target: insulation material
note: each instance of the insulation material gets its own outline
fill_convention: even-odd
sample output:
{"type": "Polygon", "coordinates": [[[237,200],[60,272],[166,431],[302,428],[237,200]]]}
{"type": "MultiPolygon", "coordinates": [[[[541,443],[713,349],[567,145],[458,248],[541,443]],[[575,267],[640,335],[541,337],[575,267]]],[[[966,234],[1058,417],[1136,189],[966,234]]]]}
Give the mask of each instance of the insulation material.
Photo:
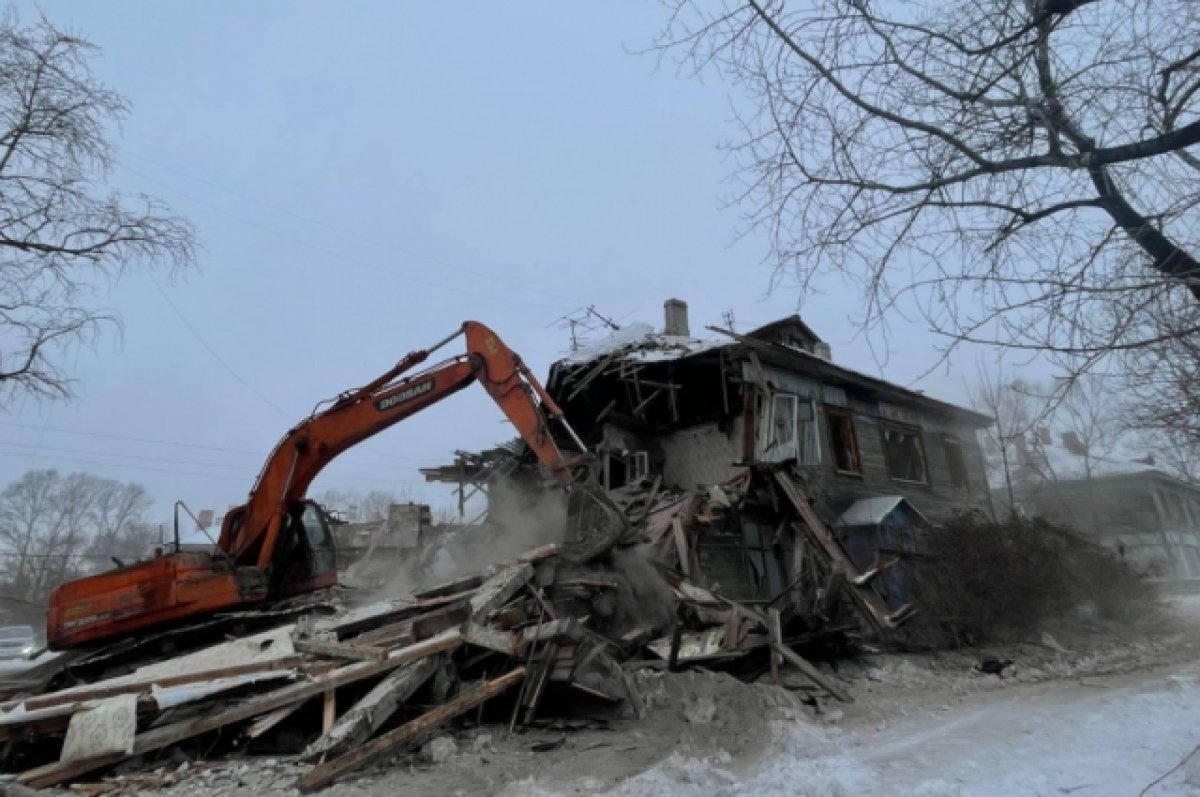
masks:
{"type": "Polygon", "coordinates": [[[275,659],[295,653],[292,643],[292,633],[296,626],[291,624],[240,639],[215,645],[191,654],[163,661],[140,668],[133,675],[138,678],[174,676],[226,667],[237,666],[275,659]]]}
{"type": "Polygon", "coordinates": [[[85,760],[112,754],[132,755],[137,721],[137,695],[127,694],[92,702],[88,708],[72,715],[60,757],[61,762],[85,760]]]}
{"type": "Polygon", "coordinates": [[[216,679],[211,681],[187,684],[163,688],[156,686],[151,687],[151,693],[160,710],[171,708],[185,703],[203,699],[216,694],[260,682],[295,678],[295,670],[274,670],[265,672],[216,679]]]}

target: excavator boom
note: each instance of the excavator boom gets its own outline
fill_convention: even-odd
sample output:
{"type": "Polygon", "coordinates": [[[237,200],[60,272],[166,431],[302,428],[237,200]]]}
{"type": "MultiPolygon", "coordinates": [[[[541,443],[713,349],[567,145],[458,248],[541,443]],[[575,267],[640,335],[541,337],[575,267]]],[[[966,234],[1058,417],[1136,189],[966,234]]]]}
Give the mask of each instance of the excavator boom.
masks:
{"type": "Polygon", "coordinates": [[[477,322],[467,320],[460,329],[431,348],[410,353],[393,368],[364,387],[342,395],[329,407],[316,413],[289,431],[272,452],[244,509],[227,514],[218,545],[237,562],[265,569],[271,560],[278,532],[288,507],[303,496],[320,471],[346,449],[478,381],[502,409],[547,470],[564,486],[571,483],[570,466],[551,436],[546,421],[557,420],[566,426],[562,413],[521,360],[491,329],[477,322]],[[465,337],[467,352],[419,372],[402,376],[426,361],[432,353],[460,335],[465,337]]]}
{"type": "MultiPolygon", "coordinates": [[[[454,333],[428,349],[412,352],[369,384],[343,394],[288,431],[269,456],[245,504],[226,513],[214,555],[178,552],[61,585],[50,597],[47,636],[50,648],[65,649],[107,641],[168,623],[186,621],[224,609],[324,588],[336,584],[336,564],[331,537],[322,512],[303,497],[314,478],[343,451],[478,381],[501,408],[553,479],[565,488],[573,485],[572,470],[586,451],[552,399],[522,361],[491,329],[477,322],[467,321],[454,333]],[[466,352],[419,371],[413,371],[460,334],[466,339],[466,352]],[[550,432],[549,423],[558,422],[579,451],[578,457],[565,457],[550,432]]],[[[588,523],[608,526],[605,539],[615,538],[616,513],[577,489],[567,506],[589,504],[588,523]]]]}

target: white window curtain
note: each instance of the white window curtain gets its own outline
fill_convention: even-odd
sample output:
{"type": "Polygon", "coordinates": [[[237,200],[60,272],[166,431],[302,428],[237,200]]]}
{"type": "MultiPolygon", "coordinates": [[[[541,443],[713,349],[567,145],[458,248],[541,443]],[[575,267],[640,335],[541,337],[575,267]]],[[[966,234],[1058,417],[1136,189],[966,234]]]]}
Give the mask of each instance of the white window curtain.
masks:
{"type": "Polygon", "coordinates": [[[760,444],[760,460],[768,462],[780,462],[792,459],[803,465],[815,465],[820,463],[820,438],[817,427],[815,406],[811,401],[800,398],[794,394],[776,392],[772,394],[761,415],[759,440],[760,444]]]}

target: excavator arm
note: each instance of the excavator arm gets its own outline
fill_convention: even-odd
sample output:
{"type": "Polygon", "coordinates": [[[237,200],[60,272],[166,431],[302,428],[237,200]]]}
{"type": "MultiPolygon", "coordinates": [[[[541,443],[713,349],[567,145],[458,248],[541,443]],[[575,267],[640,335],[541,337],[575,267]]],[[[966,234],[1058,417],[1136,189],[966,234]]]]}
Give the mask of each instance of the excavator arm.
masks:
{"type": "Polygon", "coordinates": [[[240,566],[253,565],[264,571],[271,562],[287,512],[302,497],[322,469],[345,450],[478,381],[494,399],[553,478],[564,487],[572,483],[571,467],[575,462],[563,455],[549,432],[548,421],[559,421],[582,453],[585,448],[564,419],[562,412],[522,361],[491,329],[477,322],[467,320],[459,330],[428,349],[412,352],[371,383],[343,394],[289,431],[272,451],[245,505],[227,513],[217,547],[240,566]],[[467,352],[415,373],[410,372],[459,335],[465,336],[467,352]]]}
{"type": "Polygon", "coordinates": [[[47,619],[47,643],[56,651],[99,643],[206,616],[235,607],[314,590],[336,583],[336,559],[324,517],[303,495],[324,467],[348,448],[478,381],[500,406],[553,478],[568,489],[566,531],[558,553],[571,561],[584,561],[609,549],[628,529],[624,517],[601,490],[587,483],[574,483],[572,469],[579,460],[563,455],[550,433],[549,423],[559,421],[582,456],[585,448],[563,418],[560,410],[517,355],[488,328],[472,320],[430,349],[413,352],[368,385],[343,394],[289,431],[271,453],[245,505],[227,512],[215,554],[181,551],[62,584],[51,594],[47,619]],[[460,334],[465,337],[467,352],[420,371],[413,371],[460,334]]]}

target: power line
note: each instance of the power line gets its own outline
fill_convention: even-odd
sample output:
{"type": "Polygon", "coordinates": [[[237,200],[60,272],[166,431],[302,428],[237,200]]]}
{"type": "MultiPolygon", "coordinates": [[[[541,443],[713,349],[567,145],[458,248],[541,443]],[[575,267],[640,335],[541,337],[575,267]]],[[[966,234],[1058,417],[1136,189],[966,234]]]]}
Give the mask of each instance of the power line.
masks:
{"type": "MultiPolygon", "coordinates": [[[[0,440],[0,446],[6,446],[54,452],[92,456],[114,457],[151,462],[160,462],[177,465],[234,469],[242,473],[254,473],[261,469],[261,464],[211,462],[139,455],[116,452],[66,448],[62,447],[0,440]]],[[[366,480],[392,482],[393,479],[383,477],[353,476],[366,480]]],[[[374,467],[359,464],[355,467],[374,467]]]]}
{"type": "MultiPolygon", "coordinates": [[[[229,453],[247,454],[264,457],[265,451],[258,449],[244,449],[168,440],[109,433],[93,432],[48,426],[25,424],[0,420],[0,426],[96,438],[175,447],[229,453]]],[[[386,467],[399,468],[403,466],[391,464],[375,464],[352,459],[340,459],[336,460],[340,464],[353,464],[364,467],[386,467]]],[[[418,463],[425,463],[434,457],[423,458],[384,454],[375,455],[396,460],[418,463]]]]}
{"type": "MultiPolygon", "coordinates": [[[[193,476],[202,478],[232,481],[247,484],[252,476],[240,477],[229,474],[215,474],[181,470],[170,468],[144,466],[119,462],[93,460],[42,454],[34,454],[28,451],[9,451],[8,453],[21,454],[49,460],[96,466],[121,468],[156,473],[193,476]]],[[[424,486],[424,482],[419,482],[373,477],[348,476],[342,477],[326,477],[334,480],[348,482],[370,481],[405,486],[424,486]]],[[[0,443],[0,447],[20,444],[0,443]]],[[[193,463],[199,465],[204,463],[193,463]]]]}
{"type": "MultiPolygon", "coordinates": [[[[130,156],[149,164],[220,191],[234,197],[292,217],[307,224],[322,227],[344,236],[359,240],[389,252],[400,251],[418,259],[424,259],[462,273],[467,273],[507,285],[505,280],[487,272],[466,268],[435,256],[417,254],[398,246],[393,242],[384,242],[358,232],[346,229],[323,220],[304,215],[288,208],[268,202],[187,172],[177,167],[162,163],[122,147],[125,155],[130,156]]],[[[569,298],[548,292],[535,286],[523,286],[522,291],[528,293],[537,293],[548,298],[563,301],[573,301],[569,298]]],[[[146,179],[154,180],[136,172],[125,165],[131,172],[146,179]]]]}
{"type": "Polygon", "coordinates": [[[235,371],[216,351],[205,339],[173,302],[154,276],[150,274],[151,281],[168,306],[208,353],[238,382],[267,405],[286,418],[296,417],[282,408],[255,388],[235,371]]]}
{"type": "MultiPolygon", "coordinates": [[[[411,275],[390,270],[350,256],[344,252],[301,239],[257,222],[244,218],[206,200],[197,197],[136,170],[124,163],[116,161],[118,166],[143,179],[161,186],[190,200],[249,226],[276,236],[300,246],[309,248],[338,259],[354,267],[399,278],[410,284],[414,284],[446,291],[461,296],[467,296],[480,299],[494,299],[493,295],[464,290],[459,287],[418,278],[411,275]]],[[[505,301],[512,304],[520,304],[554,312],[554,307],[520,298],[511,298],[511,294],[505,301]]]]}

